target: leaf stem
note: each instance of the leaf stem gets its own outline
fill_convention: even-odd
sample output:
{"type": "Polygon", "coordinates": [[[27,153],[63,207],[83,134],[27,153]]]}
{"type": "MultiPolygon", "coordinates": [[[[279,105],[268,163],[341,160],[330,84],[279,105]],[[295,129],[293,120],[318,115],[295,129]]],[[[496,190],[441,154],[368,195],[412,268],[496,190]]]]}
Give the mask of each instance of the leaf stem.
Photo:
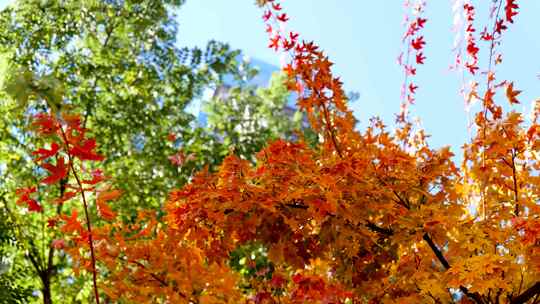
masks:
{"type": "Polygon", "coordinates": [[[88,204],[86,198],[85,192],[80,179],[75,169],[72,156],[69,152],[69,144],[66,135],[62,126],[60,124],[59,128],[62,134],[63,139],[66,147],[66,153],[68,157],[69,163],[70,168],[77,183],[82,198],[85,216],[87,229],[88,233],[88,243],[90,248],[93,285],[94,292],[96,304],[100,304],[99,294],[97,284],[97,280],[96,261],[94,249],[92,228],[91,226],[91,222],[88,210],[88,204]]]}

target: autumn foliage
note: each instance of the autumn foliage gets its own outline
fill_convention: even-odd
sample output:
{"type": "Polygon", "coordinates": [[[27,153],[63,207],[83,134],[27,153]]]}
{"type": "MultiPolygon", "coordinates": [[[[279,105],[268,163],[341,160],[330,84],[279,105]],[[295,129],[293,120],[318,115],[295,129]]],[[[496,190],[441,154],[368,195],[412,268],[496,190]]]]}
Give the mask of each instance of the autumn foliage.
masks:
{"type": "Polygon", "coordinates": [[[107,186],[105,174],[98,169],[102,156],[96,152],[98,139],[90,138],[77,115],[51,111],[35,115],[33,125],[38,136],[48,139],[49,144],[35,151],[35,161],[43,170],[42,184],[62,184],[62,196],[53,202],[37,202],[33,185],[19,191],[19,202],[35,213],[59,204],[82,203],[84,214],[80,216],[74,208],[49,221],[51,229],[60,229],[66,238],[54,242],[55,248],[65,250],[77,261],[74,265],[93,274],[96,299],[130,303],[537,303],[540,299],[540,128],[537,120],[540,110],[537,102],[532,121],[526,124],[522,113],[507,108],[520,102],[516,83],[496,78],[494,66],[503,62],[496,47],[517,16],[519,8],[515,0],[494,1],[493,25],[479,32],[473,26],[475,7],[468,1],[463,1],[465,45],[456,53],[456,67],[466,70],[473,81],[464,96],[470,102],[478,99],[482,105],[475,116],[475,137],[463,145],[463,162],[456,165],[450,148],[432,149],[427,145],[423,131],[410,122],[408,113],[421,86],[413,78],[427,60],[422,50],[429,45],[420,32],[429,22],[423,17],[424,3],[412,4],[400,62],[404,70],[403,105],[396,118],[397,130],[391,134],[381,120],[373,119],[366,130],[358,131],[339,79],[332,74],[330,61],[314,42],[301,41],[298,33],[285,31],[283,25],[289,18],[276,0],[259,0],[270,41],[269,48],[288,53],[290,61],[284,69],[288,76],[287,86],[298,94],[298,107],[307,114],[311,127],[319,134],[319,144],[313,146],[301,137],[295,141],[276,140],[257,153],[255,165],[234,155],[228,156],[216,172],[206,170],[196,173],[187,185],[171,192],[162,217],[143,209],[132,222],[121,221],[108,204],[122,194],[107,186]],[[479,40],[485,41],[490,52],[489,67],[478,67],[479,40]],[[231,258],[243,248],[252,248],[240,259],[250,275],[235,272],[231,258]],[[487,84],[482,92],[478,83],[487,84]]]}

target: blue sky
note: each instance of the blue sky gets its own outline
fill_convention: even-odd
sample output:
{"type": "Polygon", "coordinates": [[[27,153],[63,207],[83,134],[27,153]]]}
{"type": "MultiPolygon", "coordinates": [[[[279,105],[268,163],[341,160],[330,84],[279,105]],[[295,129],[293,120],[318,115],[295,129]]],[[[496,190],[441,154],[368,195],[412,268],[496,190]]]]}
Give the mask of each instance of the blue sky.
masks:
{"type": "MultiPolygon", "coordinates": [[[[345,90],[360,92],[360,99],[352,105],[355,115],[364,125],[368,118],[374,115],[382,117],[388,125],[393,125],[393,114],[398,111],[403,74],[396,61],[401,45],[403,9],[401,0],[369,1],[361,0],[282,0],[282,5],[290,17],[287,28],[300,33],[302,39],[315,41],[329,56],[334,63],[334,72],[344,80],[345,90]]],[[[417,83],[419,83],[416,105],[412,109],[412,114],[421,117],[423,126],[432,137],[429,141],[435,147],[451,144],[456,151],[468,138],[467,121],[462,99],[459,93],[461,82],[459,75],[448,70],[453,57],[451,51],[453,42],[451,4],[449,0],[433,0],[427,2],[426,13],[428,20],[424,32],[427,43],[425,50],[426,64],[418,69],[417,83]]],[[[267,48],[268,42],[261,17],[262,11],[253,4],[255,0],[188,0],[178,13],[180,28],[177,43],[181,46],[205,46],[208,40],[213,39],[229,43],[234,48],[241,49],[246,55],[279,66],[279,55],[267,48]]],[[[531,100],[540,97],[540,81],[537,76],[540,72],[540,36],[537,31],[540,27],[540,0],[523,0],[518,2],[521,8],[515,22],[505,34],[502,48],[504,61],[497,71],[498,80],[508,79],[515,82],[515,88],[525,91],[519,96],[523,104],[528,105],[531,100]]],[[[472,1],[476,6],[478,15],[487,15],[489,1],[472,1]]],[[[481,58],[487,56],[487,44],[481,43],[481,58]]],[[[0,7],[4,6],[7,0],[0,0],[0,7]]],[[[481,19],[477,24],[485,24],[481,19]]],[[[485,61],[480,66],[485,67],[485,61]]]]}
{"type": "MultiPolygon", "coordinates": [[[[280,2],[291,18],[287,28],[299,32],[303,39],[314,41],[324,49],[335,64],[334,71],[344,82],[346,90],[359,92],[362,96],[352,107],[356,116],[363,122],[373,115],[381,116],[389,126],[393,124],[393,114],[398,111],[403,74],[396,61],[401,46],[403,10],[402,1],[320,0],[291,0],[280,2]]],[[[427,43],[425,51],[426,64],[418,69],[417,81],[420,85],[412,114],[421,117],[423,126],[432,137],[429,141],[436,147],[451,144],[456,151],[468,138],[467,121],[463,101],[459,93],[461,79],[459,75],[448,70],[453,58],[451,51],[454,35],[451,31],[452,23],[451,2],[447,0],[428,1],[426,8],[427,21],[424,33],[427,43]]],[[[180,32],[178,38],[179,44],[185,46],[195,45],[204,46],[207,40],[212,39],[229,42],[233,48],[240,49],[249,56],[279,65],[279,56],[267,48],[268,43],[261,16],[262,12],[253,4],[253,0],[240,1],[208,0],[188,0],[179,13],[180,32]]],[[[540,97],[540,80],[536,77],[540,72],[540,36],[537,31],[540,26],[540,0],[517,1],[521,8],[513,26],[505,34],[502,47],[504,61],[497,72],[498,80],[508,79],[515,82],[517,88],[524,91],[519,99],[527,106],[533,99],[540,97]]],[[[488,15],[488,1],[474,1],[479,17],[488,15]],[[480,7],[480,3],[484,3],[485,7],[480,7]]],[[[482,43],[480,57],[487,57],[487,43],[482,43]]]]}

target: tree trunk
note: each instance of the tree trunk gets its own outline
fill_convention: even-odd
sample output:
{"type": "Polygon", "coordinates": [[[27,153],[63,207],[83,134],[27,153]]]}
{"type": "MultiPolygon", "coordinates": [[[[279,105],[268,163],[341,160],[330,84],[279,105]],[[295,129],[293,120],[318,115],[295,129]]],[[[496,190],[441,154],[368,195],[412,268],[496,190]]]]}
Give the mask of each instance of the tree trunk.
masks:
{"type": "Polygon", "coordinates": [[[51,293],[51,287],[50,276],[47,274],[43,274],[45,275],[40,276],[43,286],[42,290],[43,296],[43,303],[46,304],[51,304],[53,303],[51,293]]]}

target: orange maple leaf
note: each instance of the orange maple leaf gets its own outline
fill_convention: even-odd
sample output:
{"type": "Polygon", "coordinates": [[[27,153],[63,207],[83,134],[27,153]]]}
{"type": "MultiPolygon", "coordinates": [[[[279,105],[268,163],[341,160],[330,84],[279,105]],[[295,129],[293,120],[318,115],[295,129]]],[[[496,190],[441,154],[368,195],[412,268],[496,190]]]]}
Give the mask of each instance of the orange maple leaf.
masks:
{"type": "Polygon", "coordinates": [[[117,199],[122,193],[120,190],[111,190],[109,191],[105,191],[98,194],[96,202],[100,216],[107,220],[111,220],[115,218],[116,217],[116,213],[108,206],[107,201],[109,201],[117,199]]]}
{"type": "Polygon", "coordinates": [[[516,96],[520,94],[522,92],[519,90],[514,90],[513,83],[514,82],[512,82],[508,84],[506,90],[506,96],[511,104],[519,104],[519,102],[516,97],[516,96]]]}
{"type": "Polygon", "coordinates": [[[65,233],[71,233],[76,231],[77,233],[82,234],[83,230],[84,230],[82,226],[82,225],[78,219],[78,214],[77,210],[72,210],[71,216],[63,215],[61,216],[65,223],[61,228],[61,231],[65,233]]]}

